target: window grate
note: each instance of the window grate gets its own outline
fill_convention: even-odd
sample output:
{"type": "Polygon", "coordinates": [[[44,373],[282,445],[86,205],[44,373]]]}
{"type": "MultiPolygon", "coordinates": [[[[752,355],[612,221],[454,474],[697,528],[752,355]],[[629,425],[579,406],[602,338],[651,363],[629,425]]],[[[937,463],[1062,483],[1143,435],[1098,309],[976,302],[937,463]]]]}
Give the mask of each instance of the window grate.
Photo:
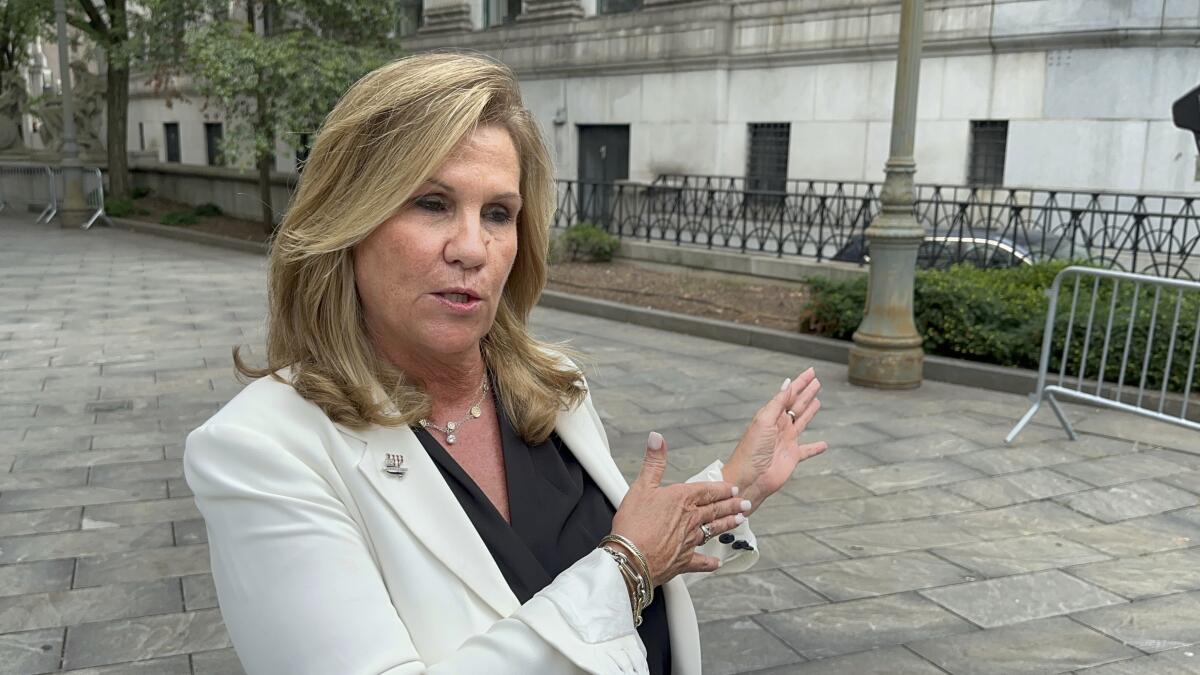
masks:
{"type": "Polygon", "coordinates": [[[749,128],[749,145],[746,186],[749,193],[781,193],[777,195],[769,194],[752,194],[747,201],[756,206],[771,206],[779,204],[785,199],[790,137],[790,123],[750,123],[749,128]]]}
{"type": "Polygon", "coordinates": [[[975,186],[1003,186],[1008,130],[1008,121],[991,120],[971,121],[970,153],[968,169],[968,184],[975,186]]]}

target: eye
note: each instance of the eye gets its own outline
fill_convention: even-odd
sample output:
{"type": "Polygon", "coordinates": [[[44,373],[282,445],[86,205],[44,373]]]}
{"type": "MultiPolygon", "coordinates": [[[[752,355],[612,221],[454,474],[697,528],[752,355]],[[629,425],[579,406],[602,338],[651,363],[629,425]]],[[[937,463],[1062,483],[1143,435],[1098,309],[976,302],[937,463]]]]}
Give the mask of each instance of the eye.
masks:
{"type": "Polygon", "coordinates": [[[513,219],[511,214],[507,208],[495,208],[487,211],[485,217],[493,223],[504,225],[509,224],[513,219]]]}
{"type": "Polygon", "coordinates": [[[426,195],[416,199],[413,203],[419,208],[434,213],[441,213],[447,210],[448,206],[445,200],[440,197],[433,195],[426,195]]]}

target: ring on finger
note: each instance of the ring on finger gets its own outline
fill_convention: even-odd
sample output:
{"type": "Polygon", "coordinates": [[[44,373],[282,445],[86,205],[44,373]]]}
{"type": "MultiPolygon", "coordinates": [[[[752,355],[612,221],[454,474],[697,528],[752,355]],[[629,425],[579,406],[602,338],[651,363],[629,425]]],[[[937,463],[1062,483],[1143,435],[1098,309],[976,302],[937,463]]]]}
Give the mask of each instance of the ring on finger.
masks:
{"type": "Polygon", "coordinates": [[[702,533],[702,544],[706,544],[715,534],[710,524],[708,523],[702,523],[699,527],[702,533]]]}
{"type": "Polygon", "coordinates": [[[784,411],[789,417],[793,423],[796,421],[797,417],[796,413],[792,410],[788,409],[784,411]]]}

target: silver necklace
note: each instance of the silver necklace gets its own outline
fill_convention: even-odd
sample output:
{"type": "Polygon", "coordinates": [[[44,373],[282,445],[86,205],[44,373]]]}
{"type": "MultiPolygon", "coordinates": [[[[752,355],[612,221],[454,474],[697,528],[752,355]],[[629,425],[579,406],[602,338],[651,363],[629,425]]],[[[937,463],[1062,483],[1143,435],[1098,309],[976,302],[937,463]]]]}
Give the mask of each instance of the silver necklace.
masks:
{"type": "Polygon", "coordinates": [[[481,387],[480,395],[476,402],[469,408],[467,416],[457,422],[451,421],[446,423],[444,427],[437,425],[425,418],[420,419],[418,423],[424,429],[434,429],[446,435],[447,444],[452,445],[456,443],[457,439],[456,433],[461,426],[472,419],[478,418],[482,415],[481,404],[490,387],[485,373],[481,387]]]}

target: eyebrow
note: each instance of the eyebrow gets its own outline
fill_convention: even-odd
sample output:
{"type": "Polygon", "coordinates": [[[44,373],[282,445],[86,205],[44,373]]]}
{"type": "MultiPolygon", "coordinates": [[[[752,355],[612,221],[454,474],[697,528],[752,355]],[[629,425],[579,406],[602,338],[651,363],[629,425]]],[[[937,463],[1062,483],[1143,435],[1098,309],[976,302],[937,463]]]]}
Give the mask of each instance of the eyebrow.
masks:
{"type": "MultiPolygon", "coordinates": [[[[447,192],[453,194],[456,192],[453,187],[436,179],[429,179],[425,182],[427,183],[435,185],[447,192]]],[[[495,196],[494,199],[498,200],[503,199],[510,199],[514,198],[519,201],[524,201],[519,193],[511,192],[507,192],[495,196]]]]}

